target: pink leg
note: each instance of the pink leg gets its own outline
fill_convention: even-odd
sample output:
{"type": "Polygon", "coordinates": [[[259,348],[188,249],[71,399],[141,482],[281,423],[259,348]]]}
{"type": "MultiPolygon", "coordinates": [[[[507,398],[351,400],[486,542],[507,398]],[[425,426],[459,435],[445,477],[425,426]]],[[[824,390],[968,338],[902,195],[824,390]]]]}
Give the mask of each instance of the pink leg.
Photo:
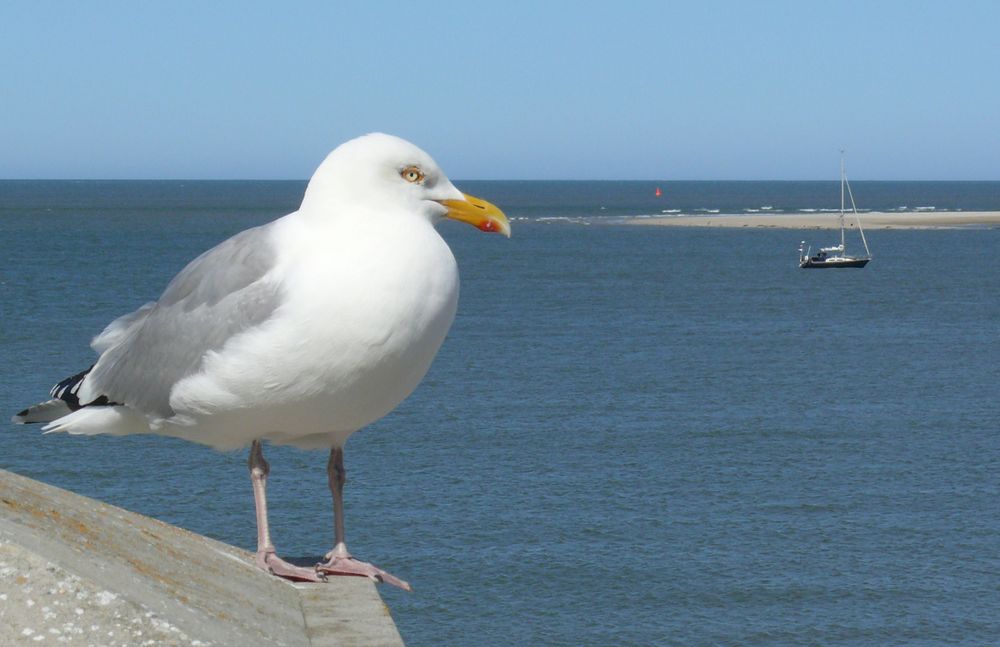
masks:
{"type": "Polygon", "coordinates": [[[325,578],[312,569],[295,566],[278,557],[270,537],[267,513],[266,488],[269,465],[264,458],[260,440],[255,440],[252,444],[248,461],[254,494],[258,537],[258,544],[255,563],[258,568],[284,578],[305,581],[320,581],[325,578]]]}
{"type": "Polygon", "coordinates": [[[346,481],[346,473],[343,461],[343,449],[335,446],[331,451],[327,468],[329,485],[333,499],[335,523],[335,546],[326,556],[327,561],[316,566],[317,571],[324,574],[365,576],[375,581],[379,581],[396,586],[407,591],[412,590],[408,583],[368,563],[354,559],[348,551],[344,536],[343,487],[346,481]]]}

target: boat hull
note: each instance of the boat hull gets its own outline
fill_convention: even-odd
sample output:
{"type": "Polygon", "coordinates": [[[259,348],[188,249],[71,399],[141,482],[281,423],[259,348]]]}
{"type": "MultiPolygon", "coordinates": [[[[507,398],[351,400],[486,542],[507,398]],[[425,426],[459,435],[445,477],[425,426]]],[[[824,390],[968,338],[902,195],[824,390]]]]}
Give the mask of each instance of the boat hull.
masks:
{"type": "Polygon", "coordinates": [[[815,260],[808,258],[800,261],[799,268],[864,268],[870,260],[870,258],[850,259],[837,259],[815,260]]]}

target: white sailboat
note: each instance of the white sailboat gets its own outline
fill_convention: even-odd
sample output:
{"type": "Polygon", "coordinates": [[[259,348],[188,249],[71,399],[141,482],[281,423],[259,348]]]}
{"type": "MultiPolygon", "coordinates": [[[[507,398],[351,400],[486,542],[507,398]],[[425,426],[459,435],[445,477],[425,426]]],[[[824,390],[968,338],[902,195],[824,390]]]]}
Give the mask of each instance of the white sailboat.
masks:
{"type": "Polygon", "coordinates": [[[806,250],[806,241],[801,241],[799,249],[799,268],[864,268],[872,257],[863,230],[860,217],[858,213],[850,186],[846,176],[843,152],[841,150],[841,201],[839,221],[840,227],[840,245],[820,248],[814,256],[811,252],[811,246],[806,250]],[[845,230],[845,187],[857,225],[865,251],[865,256],[852,256],[846,253],[845,230]]]}

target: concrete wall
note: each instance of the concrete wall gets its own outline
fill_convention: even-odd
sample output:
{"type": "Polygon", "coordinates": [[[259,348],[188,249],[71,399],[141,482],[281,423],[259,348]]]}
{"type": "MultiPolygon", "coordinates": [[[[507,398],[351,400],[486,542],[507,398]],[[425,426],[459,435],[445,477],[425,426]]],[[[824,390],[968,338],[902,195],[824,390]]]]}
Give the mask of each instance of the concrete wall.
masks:
{"type": "Polygon", "coordinates": [[[4,471],[0,469],[0,644],[174,645],[401,646],[402,641],[388,611],[370,579],[338,576],[323,584],[292,584],[255,569],[251,554],[183,529],[4,471]]]}

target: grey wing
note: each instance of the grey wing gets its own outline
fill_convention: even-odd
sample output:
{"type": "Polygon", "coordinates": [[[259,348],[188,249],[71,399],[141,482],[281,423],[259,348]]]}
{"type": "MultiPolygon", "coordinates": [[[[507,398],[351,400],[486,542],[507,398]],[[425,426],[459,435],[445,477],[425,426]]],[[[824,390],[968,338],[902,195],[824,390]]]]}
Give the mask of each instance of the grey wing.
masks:
{"type": "Polygon", "coordinates": [[[280,286],[267,276],[277,259],[267,224],[236,235],[196,258],[173,279],[159,300],[113,321],[91,344],[102,355],[87,377],[86,391],[89,401],[104,395],[112,402],[124,404],[142,412],[169,418],[174,413],[169,404],[170,391],[178,381],[196,372],[208,352],[219,349],[232,337],[258,325],[272,316],[280,302],[280,286]]]}

